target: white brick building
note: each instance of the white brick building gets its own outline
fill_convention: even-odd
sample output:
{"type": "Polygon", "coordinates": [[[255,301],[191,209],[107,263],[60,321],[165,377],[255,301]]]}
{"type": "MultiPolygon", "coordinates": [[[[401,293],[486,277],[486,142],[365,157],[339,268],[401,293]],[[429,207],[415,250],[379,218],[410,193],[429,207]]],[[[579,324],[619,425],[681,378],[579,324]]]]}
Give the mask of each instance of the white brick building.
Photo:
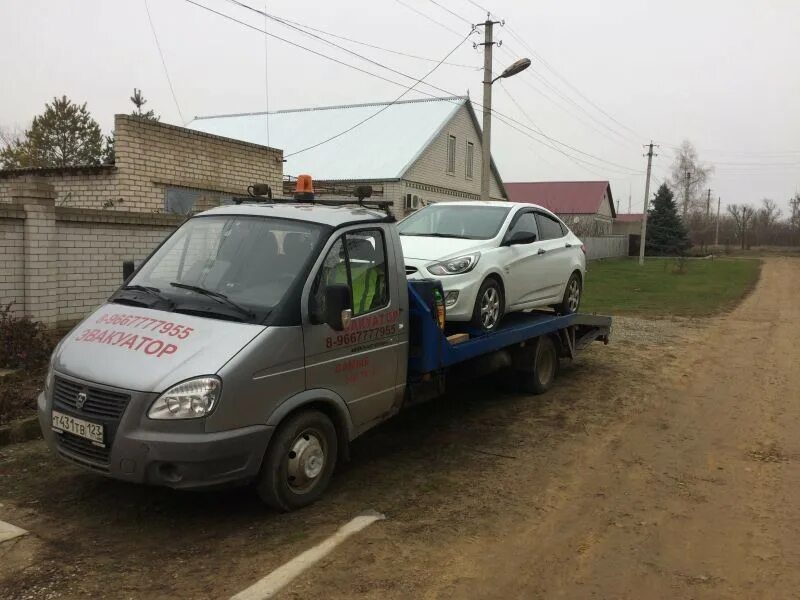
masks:
{"type": "MultiPolygon", "coordinates": [[[[318,196],[351,196],[355,185],[372,184],[375,196],[393,201],[395,215],[401,216],[425,203],[479,198],[481,185],[481,131],[471,102],[464,96],[384,103],[362,104],[205,117],[198,117],[189,124],[190,128],[247,142],[284,148],[284,173],[290,175],[286,187],[291,188],[292,177],[304,173],[312,174],[318,196]]],[[[493,161],[490,197],[499,200],[506,199],[506,191],[493,161]]]]}

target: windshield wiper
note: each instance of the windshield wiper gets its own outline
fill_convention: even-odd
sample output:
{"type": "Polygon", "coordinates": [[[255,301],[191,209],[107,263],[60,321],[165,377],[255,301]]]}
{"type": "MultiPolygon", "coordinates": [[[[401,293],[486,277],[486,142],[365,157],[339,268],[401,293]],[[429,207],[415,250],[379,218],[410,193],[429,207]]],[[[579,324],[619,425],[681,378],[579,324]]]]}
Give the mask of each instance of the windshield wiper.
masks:
{"type": "Polygon", "coordinates": [[[167,303],[172,306],[174,303],[169,298],[162,294],[160,289],[156,287],[151,286],[135,285],[126,285],[121,288],[122,291],[140,291],[148,293],[153,296],[167,303]]]}
{"type": "Polygon", "coordinates": [[[232,300],[224,294],[198,286],[176,282],[171,282],[170,285],[177,288],[184,289],[213,298],[235,309],[250,319],[255,319],[255,314],[232,300]]]}

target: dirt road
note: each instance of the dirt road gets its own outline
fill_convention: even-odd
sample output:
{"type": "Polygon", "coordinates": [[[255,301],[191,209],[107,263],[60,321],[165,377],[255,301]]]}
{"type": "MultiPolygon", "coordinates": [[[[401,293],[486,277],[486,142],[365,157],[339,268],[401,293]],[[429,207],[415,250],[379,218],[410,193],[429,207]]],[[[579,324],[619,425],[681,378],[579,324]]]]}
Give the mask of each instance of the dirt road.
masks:
{"type": "Polygon", "coordinates": [[[34,534],[0,550],[0,597],[25,598],[100,596],[113,589],[115,597],[228,597],[334,531],[336,527],[363,509],[378,509],[389,517],[341,545],[330,557],[287,587],[284,597],[365,598],[800,598],[800,404],[800,260],[772,259],[766,262],[757,288],[735,311],[710,322],[618,320],[612,346],[593,348],[561,378],[556,389],[541,397],[502,395],[487,381],[405,415],[357,441],[352,462],[339,471],[328,496],[312,508],[289,515],[276,515],[261,508],[248,490],[209,494],[184,494],[125,485],[88,475],[53,460],[38,442],[0,449],[0,518],[31,530],[34,534]]]}

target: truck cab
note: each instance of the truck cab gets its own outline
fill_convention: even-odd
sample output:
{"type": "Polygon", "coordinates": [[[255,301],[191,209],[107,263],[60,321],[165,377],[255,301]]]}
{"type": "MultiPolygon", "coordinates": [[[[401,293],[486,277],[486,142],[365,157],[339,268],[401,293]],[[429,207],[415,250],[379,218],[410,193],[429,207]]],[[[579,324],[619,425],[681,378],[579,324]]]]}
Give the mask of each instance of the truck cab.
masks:
{"type": "Polygon", "coordinates": [[[284,511],[313,502],[330,479],[338,455],[346,452],[349,441],[400,410],[407,380],[408,296],[401,246],[392,218],[384,211],[360,205],[326,206],[317,204],[268,202],[219,207],[190,218],[165,240],[116,292],[63,339],[53,354],[44,390],[38,400],[40,424],[48,445],[62,458],[93,471],[122,480],[181,488],[206,488],[256,480],[259,493],[267,503],[284,511]]]}

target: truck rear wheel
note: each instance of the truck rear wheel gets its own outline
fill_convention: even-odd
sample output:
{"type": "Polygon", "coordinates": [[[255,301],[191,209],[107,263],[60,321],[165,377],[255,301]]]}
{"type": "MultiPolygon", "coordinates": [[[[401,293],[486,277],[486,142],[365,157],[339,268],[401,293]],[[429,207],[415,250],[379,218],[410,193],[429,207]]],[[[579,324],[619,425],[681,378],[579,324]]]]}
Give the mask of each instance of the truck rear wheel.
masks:
{"type": "Polygon", "coordinates": [[[528,393],[541,394],[547,391],[551,386],[559,370],[559,359],[554,340],[549,336],[543,336],[538,339],[536,349],[533,355],[533,364],[528,368],[518,371],[518,382],[521,390],[528,393]]]}
{"type": "Polygon", "coordinates": [[[261,499],[271,507],[286,512],[309,505],[320,497],[330,481],[337,459],[337,437],[334,425],[324,413],[316,410],[305,410],[290,417],[280,425],[266,452],[257,484],[257,490],[261,499]]]}

